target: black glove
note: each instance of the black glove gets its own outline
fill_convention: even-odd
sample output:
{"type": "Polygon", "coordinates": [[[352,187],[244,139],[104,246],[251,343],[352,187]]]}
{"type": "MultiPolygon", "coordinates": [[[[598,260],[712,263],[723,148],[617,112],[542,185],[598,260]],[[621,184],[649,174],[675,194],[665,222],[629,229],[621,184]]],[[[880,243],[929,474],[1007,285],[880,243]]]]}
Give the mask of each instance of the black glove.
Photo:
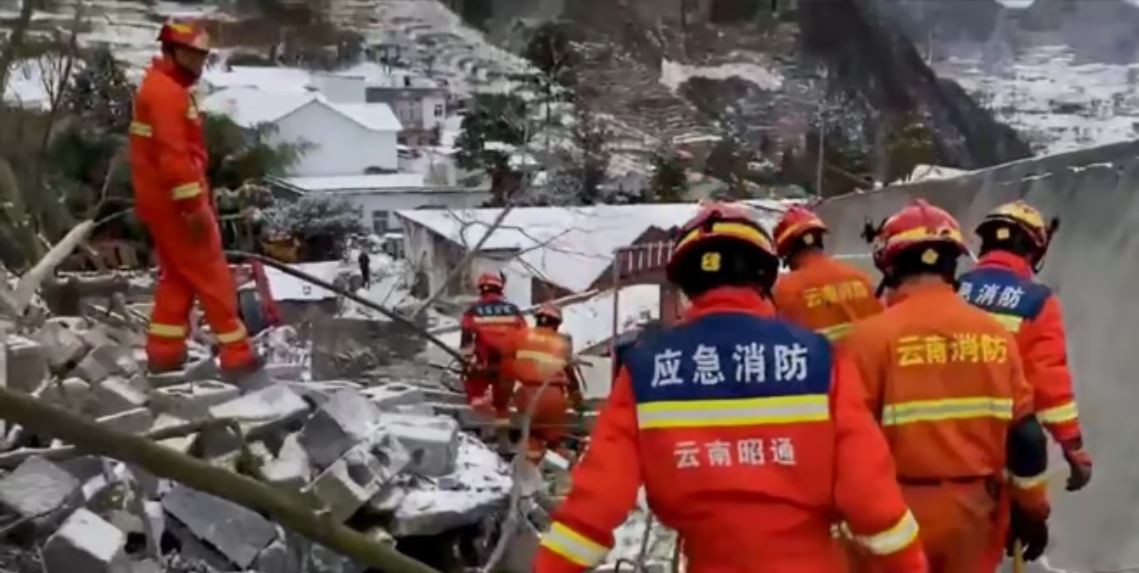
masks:
{"type": "Polygon", "coordinates": [[[1011,508],[1011,516],[1009,533],[1006,544],[1006,555],[1013,557],[1016,547],[1016,542],[1020,542],[1022,549],[1022,555],[1025,561],[1030,562],[1039,558],[1044,552],[1047,546],[1049,538],[1049,532],[1046,519],[1036,517],[1026,512],[1013,504],[1011,508]]]}
{"type": "Polygon", "coordinates": [[[1092,476],[1092,458],[1083,447],[1082,440],[1078,438],[1062,445],[1065,459],[1069,465],[1070,471],[1067,487],[1067,491],[1079,491],[1088,485],[1092,476]]]}

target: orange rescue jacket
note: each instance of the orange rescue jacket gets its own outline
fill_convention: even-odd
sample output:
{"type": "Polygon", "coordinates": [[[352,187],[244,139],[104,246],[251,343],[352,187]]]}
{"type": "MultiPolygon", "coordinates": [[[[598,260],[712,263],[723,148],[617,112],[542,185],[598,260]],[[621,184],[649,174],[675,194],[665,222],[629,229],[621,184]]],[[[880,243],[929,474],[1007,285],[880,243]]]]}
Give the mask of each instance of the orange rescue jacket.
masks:
{"type": "Polygon", "coordinates": [[[472,346],[479,363],[485,366],[492,360],[499,360],[508,354],[517,332],[527,326],[526,321],[518,307],[504,298],[501,294],[488,293],[484,295],[464,313],[461,319],[461,347],[468,348],[472,346]]]}
{"type": "Polygon", "coordinates": [[[567,371],[570,365],[572,350],[569,339],[555,330],[547,327],[535,326],[519,332],[513,347],[512,374],[519,383],[539,386],[548,380],[563,385],[569,382],[567,371]]]}
{"type": "Polygon", "coordinates": [[[208,206],[210,202],[206,171],[208,160],[201,118],[190,88],[194,80],[181,71],[168,57],[155,60],[146,73],[135,100],[130,131],[130,157],[136,208],[142,220],[152,224],[177,212],[186,213],[208,206]]]}
{"type": "Polygon", "coordinates": [[[975,269],[960,278],[959,294],[966,300],[988,312],[1014,334],[1024,363],[1025,375],[1033,389],[1037,416],[1056,441],[1063,444],[1082,438],[1066,350],[1066,334],[1059,300],[1048,287],[1034,281],[1032,268],[1024,259],[1009,252],[995,251],[986,254],[975,269]]]}
{"type": "Polygon", "coordinates": [[[862,271],[820,252],[806,255],[801,266],[795,270],[780,276],[773,293],[775,305],[781,315],[790,321],[823,334],[833,341],[842,338],[855,321],[880,313],[884,306],[874,295],[874,288],[869,277],[862,271]]]}
{"type": "MultiPolygon", "coordinates": [[[[895,458],[900,483],[913,482],[986,480],[1003,481],[1007,458],[1008,433],[1014,423],[1033,413],[1032,391],[1024,377],[1015,339],[988,315],[959,299],[948,284],[904,286],[893,294],[893,305],[880,315],[865,320],[856,325],[841,343],[854,359],[865,383],[867,404],[878,419],[895,458]]],[[[1047,515],[1043,474],[1028,476],[1013,475],[1014,497],[1031,509],[1047,515]]]]}
{"type": "Polygon", "coordinates": [[[847,359],[835,355],[823,336],[774,318],[755,290],[721,287],[696,298],[681,323],[630,349],[583,458],[573,472],[571,493],[555,514],[552,528],[543,538],[535,568],[538,573],[578,572],[600,563],[614,542],[612,531],[624,521],[643,483],[649,506],[662,523],[680,532],[691,572],[825,573],[842,570],[843,551],[829,531],[836,520],[847,519],[851,530],[892,571],[926,571],[915,520],[902,499],[886,444],[865,407],[857,371],[847,359]]]}

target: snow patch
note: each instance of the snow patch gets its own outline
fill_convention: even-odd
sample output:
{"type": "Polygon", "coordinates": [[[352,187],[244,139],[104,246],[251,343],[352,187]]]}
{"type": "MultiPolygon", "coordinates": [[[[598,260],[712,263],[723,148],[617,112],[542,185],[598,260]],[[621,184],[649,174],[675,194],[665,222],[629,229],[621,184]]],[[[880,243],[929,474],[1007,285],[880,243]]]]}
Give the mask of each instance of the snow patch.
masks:
{"type": "Polygon", "coordinates": [[[763,90],[776,90],[782,87],[784,77],[776,70],[752,63],[733,63],[714,66],[696,66],[683,64],[662,58],[660,83],[675,92],[686,82],[695,77],[713,80],[724,80],[735,78],[750,82],[763,90]]]}

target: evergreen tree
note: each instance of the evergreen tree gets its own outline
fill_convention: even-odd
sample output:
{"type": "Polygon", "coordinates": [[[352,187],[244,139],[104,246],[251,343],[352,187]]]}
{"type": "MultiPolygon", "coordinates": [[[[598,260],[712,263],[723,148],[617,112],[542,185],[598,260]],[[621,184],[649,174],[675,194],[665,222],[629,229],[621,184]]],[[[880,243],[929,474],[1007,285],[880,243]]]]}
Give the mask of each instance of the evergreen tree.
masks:
{"type": "Polygon", "coordinates": [[[683,201],[687,188],[687,179],[685,169],[682,160],[674,153],[667,150],[662,150],[653,155],[653,176],[651,186],[653,196],[656,202],[666,203],[683,201]]]}
{"type": "Polygon", "coordinates": [[[107,133],[125,133],[131,120],[134,92],[126,77],[123,67],[106,47],[99,47],[84,57],[82,67],[74,75],[71,87],[67,93],[67,108],[74,115],[80,117],[87,126],[96,128],[107,133]]]}

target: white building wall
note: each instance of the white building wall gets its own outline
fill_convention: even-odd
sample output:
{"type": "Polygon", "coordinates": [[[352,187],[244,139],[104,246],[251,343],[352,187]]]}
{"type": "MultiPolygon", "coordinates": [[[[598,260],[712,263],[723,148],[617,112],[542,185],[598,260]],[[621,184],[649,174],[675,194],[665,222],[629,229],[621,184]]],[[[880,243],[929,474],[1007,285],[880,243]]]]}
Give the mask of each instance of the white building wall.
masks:
{"type": "Polygon", "coordinates": [[[385,228],[390,232],[400,230],[400,219],[395,215],[397,211],[431,207],[436,208],[461,209],[475,208],[489,199],[489,193],[480,191],[460,192],[434,192],[419,190],[415,191],[379,191],[368,193],[351,193],[339,194],[361,210],[363,214],[363,224],[369,231],[385,228]]]}
{"type": "Polygon", "coordinates": [[[421,101],[422,109],[422,122],[424,130],[431,130],[441,126],[447,116],[446,101],[444,95],[432,95],[424,97],[421,101]]]}
{"type": "MultiPolygon", "coordinates": [[[[426,277],[429,290],[435,293],[448,277],[452,269],[445,255],[451,243],[420,225],[411,225],[404,228],[403,233],[406,258],[413,273],[421,273],[426,277]]],[[[507,276],[507,282],[504,294],[508,300],[522,307],[532,306],[532,277],[507,259],[476,256],[472,259],[470,272],[462,279],[469,282],[462,290],[474,293],[474,281],[481,272],[492,271],[501,271],[507,276]]]]}
{"type": "Polygon", "coordinates": [[[365,103],[365,83],[362,77],[341,76],[330,74],[314,74],[314,82],[319,91],[327,97],[331,102],[350,104],[365,103]]]}
{"type": "Polygon", "coordinates": [[[362,174],[371,166],[394,171],[398,169],[397,131],[372,131],[331,109],[321,102],[314,101],[277,121],[277,132],[269,137],[275,143],[306,141],[313,145],[290,171],[290,176],[324,176],[362,174]]]}

